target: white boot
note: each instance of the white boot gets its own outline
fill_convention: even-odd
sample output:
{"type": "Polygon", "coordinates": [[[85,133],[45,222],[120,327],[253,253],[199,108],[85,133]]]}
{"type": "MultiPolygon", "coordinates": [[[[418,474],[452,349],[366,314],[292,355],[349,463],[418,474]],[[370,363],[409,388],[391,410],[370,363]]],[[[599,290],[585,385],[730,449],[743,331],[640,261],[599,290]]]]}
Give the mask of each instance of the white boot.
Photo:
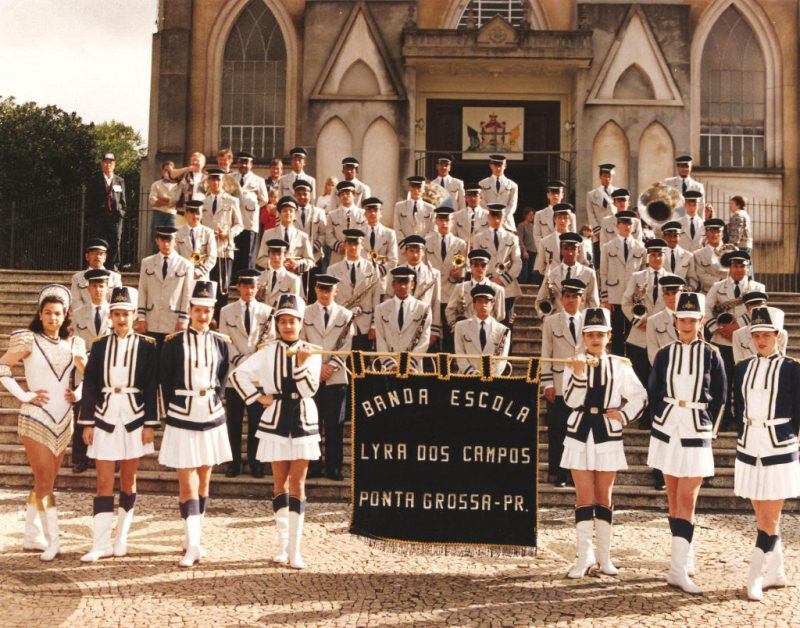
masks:
{"type": "Polygon", "coordinates": [[[763,597],[762,584],[763,586],[763,578],[762,573],[765,560],[765,554],[761,548],[755,547],[752,555],[747,582],[747,595],[749,600],[756,601],[761,601],[763,597]]]}
{"type": "Polygon", "coordinates": [[[597,557],[600,569],[605,575],[618,575],[619,571],[612,563],[610,555],[610,548],[613,529],[612,524],[602,519],[595,519],[596,544],[597,548],[597,557]]]}
{"type": "Polygon", "coordinates": [[[23,543],[23,550],[28,551],[43,551],[47,549],[48,543],[39,514],[39,510],[41,503],[36,497],[34,491],[30,491],[26,511],[26,516],[25,531],[23,543]]]}
{"type": "Polygon", "coordinates": [[[302,558],[300,554],[300,546],[304,521],[305,502],[290,496],[290,504],[288,518],[288,559],[290,567],[297,569],[303,569],[305,566],[302,558]]]}
{"type": "Polygon", "coordinates": [[[111,512],[100,512],[94,515],[93,528],[93,542],[92,549],[81,557],[81,562],[88,563],[92,563],[102,558],[106,558],[113,555],[113,550],[111,540],[111,530],[113,518],[113,511],[111,512]]]}
{"type": "Polygon", "coordinates": [[[577,559],[576,563],[569,572],[567,577],[573,579],[582,578],[590,568],[596,565],[596,559],[592,542],[594,528],[594,524],[593,520],[585,520],[576,523],[577,551],[577,559]]]}
{"type": "Polygon", "coordinates": [[[284,493],[273,498],[272,504],[275,515],[276,531],[277,535],[278,547],[277,553],[273,556],[273,561],[278,563],[285,564],[288,562],[289,524],[289,497],[288,493],[284,493]]]}
{"type": "Polygon", "coordinates": [[[127,555],[127,541],[134,513],[134,509],[126,510],[121,507],[118,510],[118,515],[116,533],[113,552],[115,557],[122,557],[127,555]]]}
{"type": "Polygon", "coordinates": [[[185,519],[187,548],[184,556],[179,562],[180,567],[191,567],[200,560],[200,548],[201,526],[202,515],[196,514],[192,514],[185,519]]]}
{"type": "Polygon", "coordinates": [[[694,560],[693,544],[690,544],[688,553],[687,558],[686,570],[689,577],[693,577],[696,575],[695,558],[694,560]]]}
{"type": "Polygon", "coordinates": [[[779,535],[772,551],[766,554],[765,567],[765,572],[762,585],[762,590],[770,588],[782,588],[787,586],[787,580],[784,568],[784,558],[781,538],[779,535]]]}
{"type": "Polygon", "coordinates": [[[680,536],[672,536],[672,553],[669,571],[667,578],[667,583],[671,586],[680,588],[685,592],[693,594],[703,594],[702,589],[693,582],[689,577],[686,571],[686,566],[690,544],[686,539],[680,536]]]}
{"type": "Polygon", "coordinates": [[[47,562],[52,561],[59,554],[60,549],[58,511],[52,494],[45,497],[42,501],[45,510],[39,512],[40,517],[48,540],[48,545],[44,552],[40,555],[40,560],[47,562]]]}

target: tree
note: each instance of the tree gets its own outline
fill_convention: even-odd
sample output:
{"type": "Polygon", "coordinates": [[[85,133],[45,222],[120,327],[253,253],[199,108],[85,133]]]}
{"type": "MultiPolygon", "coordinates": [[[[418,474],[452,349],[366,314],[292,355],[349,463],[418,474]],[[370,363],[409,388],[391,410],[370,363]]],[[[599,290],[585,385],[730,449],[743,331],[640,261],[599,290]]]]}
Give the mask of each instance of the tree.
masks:
{"type": "Polygon", "coordinates": [[[42,107],[30,102],[19,105],[13,97],[0,98],[0,146],[4,147],[0,155],[0,203],[4,204],[13,200],[25,200],[61,194],[78,189],[95,167],[92,162],[95,151],[95,139],[91,125],[86,125],[77,114],[66,112],[53,105],[42,107]]]}

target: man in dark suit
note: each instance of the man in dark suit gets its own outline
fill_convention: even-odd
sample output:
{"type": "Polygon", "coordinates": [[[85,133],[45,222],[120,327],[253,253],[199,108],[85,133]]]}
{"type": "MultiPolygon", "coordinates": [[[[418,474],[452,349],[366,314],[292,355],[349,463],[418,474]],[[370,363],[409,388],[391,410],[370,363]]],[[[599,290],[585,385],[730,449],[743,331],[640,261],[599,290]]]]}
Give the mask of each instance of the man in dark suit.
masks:
{"type": "Polygon", "coordinates": [[[92,177],[89,181],[87,189],[87,217],[89,224],[89,236],[101,238],[109,242],[107,267],[112,270],[118,270],[121,264],[120,255],[120,246],[123,220],[126,210],[125,187],[124,179],[114,173],[115,163],[115,156],[111,153],[105,153],[101,163],[103,172],[92,177]]]}

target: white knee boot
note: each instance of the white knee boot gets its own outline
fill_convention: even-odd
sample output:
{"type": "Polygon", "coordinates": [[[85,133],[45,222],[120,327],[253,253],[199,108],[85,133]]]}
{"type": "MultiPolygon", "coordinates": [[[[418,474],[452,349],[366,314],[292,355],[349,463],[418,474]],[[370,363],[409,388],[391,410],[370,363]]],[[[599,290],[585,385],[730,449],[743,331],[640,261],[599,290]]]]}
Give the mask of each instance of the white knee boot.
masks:
{"type": "Polygon", "coordinates": [[[289,500],[289,512],[288,521],[289,525],[288,536],[288,559],[290,567],[297,569],[303,569],[305,566],[302,558],[300,554],[300,546],[304,521],[304,516],[306,501],[290,495],[289,500]]]}
{"type": "Polygon", "coordinates": [[[612,522],[613,520],[613,506],[610,508],[600,505],[595,505],[595,518],[594,522],[595,526],[596,540],[597,558],[600,569],[605,575],[618,575],[619,571],[613,564],[611,560],[610,553],[611,540],[613,532],[612,522]]]}
{"type": "Polygon", "coordinates": [[[200,547],[202,519],[199,500],[192,499],[180,504],[181,515],[184,521],[185,537],[185,547],[186,551],[184,556],[179,562],[180,567],[190,567],[200,560],[201,556],[201,551],[200,547]]]}
{"type": "Polygon", "coordinates": [[[596,559],[593,546],[594,518],[594,506],[583,506],[575,508],[577,548],[577,560],[575,564],[566,576],[573,579],[582,578],[590,568],[596,565],[596,559]]]}
{"type": "Polygon", "coordinates": [[[275,497],[272,502],[275,518],[278,547],[277,551],[273,558],[274,562],[284,564],[288,562],[289,557],[288,553],[289,537],[289,494],[285,493],[275,497]]]}
{"type": "Polygon", "coordinates": [[[47,549],[48,543],[40,517],[40,508],[43,508],[41,501],[37,499],[34,491],[30,491],[26,508],[26,515],[25,530],[23,544],[23,550],[28,551],[43,551],[47,549]]]}
{"type": "Polygon", "coordinates": [[[672,553],[667,582],[671,586],[679,587],[685,592],[693,594],[702,594],[703,590],[691,580],[687,572],[687,563],[693,535],[694,527],[689,521],[675,518],[670,521],[672,532],[672,553]]]}
{"type": "Polygon", "coordinates": [[[114,556],[121,557],[127,555],[127,544],[128,536],[132,522],[136,497],[136,493],[129,494],[120,491],[117,525],[116,533],[113,552],[114,556]]]}
{"type": "Polygon", "coordinates": [[[766,554],[765,567],[765,573],[762,586],[762,589],[777,588],[782,588],[787,586],[787,580],[784,568],[784,558],[782,546],[782,540],[779,534],[777,534],[774,546],[772,550],[766,554]]]}
{"type": "Polygon", "coordinates": [[[40,560],[47,562],[52,561],[60,552],[58,512],[55,502],[54,495],[52,493],[41,500],[43,508],[39,513],[43,528],[48,539],[48,546],[40,556],[40,560]]]}
{"type": "Polygon", "coordinates": [[[111,539],[111,531],[113,516],[114,496],[99,496],[94,498],[93,539],[92,549],[81,557],[81,562],[88,563],[95,562],[101,558],[109,557],[113,555],[113,549],[111,539]]]}
{"type": "Polygon", "coordinates": [[[762,549],[757,546],[753,549],[747,582],[747,595],[749,600],[756,601],[761,601],[763,597],[763,577],[762,573],[765,561],[765,555],[762,549]]]}

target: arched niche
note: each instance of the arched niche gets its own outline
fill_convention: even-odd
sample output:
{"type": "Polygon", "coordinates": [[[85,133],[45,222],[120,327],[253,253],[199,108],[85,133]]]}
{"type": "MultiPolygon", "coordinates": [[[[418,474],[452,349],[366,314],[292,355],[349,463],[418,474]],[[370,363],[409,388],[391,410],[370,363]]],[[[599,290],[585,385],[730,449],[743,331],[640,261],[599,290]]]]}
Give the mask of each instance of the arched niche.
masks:
{"type": "Polygon", "coordinates": [[[616,164],[614,182],[615,187],[628,187],[629,177],[629,162],[630,152],[628,139],[623,129],[614,120],[608,120],[600,129],[595,136],[592,151],[592,160],[593,168],[602,163],[612,163],[616,164]]]}
{"type": "Polygon", "coordinates": [[[362,153],[363,157],[361,178],[370,186],[373,195],[379,197],[384,201],[382,223],[392,225],[394,203],[397,199],[399,159],[399,143],[395,129],[382,117],[372,122],[364,135],[362,153]]]}
{"type": "Polygon", "coordinates": [[[327,121],[320,131],[316,143],[316,174],[318,194],[322,194],[324,190],[324,181],[330,176],[335,176],[341,180],[341,160],[345,157],[352,155],[353,147],[352,135],[349,129],[342,119],[337,116],[327,121]]]}
{"type": "Polygon", "coordinates": [[[638,193],[642,192],[653,183],[673,175],[675,150],[673,140],[670,134],[662,124],[656,121],[651,123],[644,131],[641,136],[638,149],[638,193]]]}

